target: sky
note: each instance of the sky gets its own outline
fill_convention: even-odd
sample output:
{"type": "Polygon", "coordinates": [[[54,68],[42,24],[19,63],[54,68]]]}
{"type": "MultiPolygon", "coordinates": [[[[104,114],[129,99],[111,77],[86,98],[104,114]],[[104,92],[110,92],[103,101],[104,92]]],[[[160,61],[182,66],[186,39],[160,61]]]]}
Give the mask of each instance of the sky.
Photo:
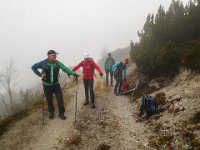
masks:
{"type": "MultiPolygon", "coordinates": [[[[77,64],[82,60],[82,56],[84,52],[88,52],[95,60],[99,59],[104,46],[107,45],[110,51],[119,48],[127,47],[131,40],[136,41],[138,40],[137,31],[141,30],[144,24],[146,17],[149,13],[156,13],[159,6],[161,4],[167,9],[172,0],[0,0],[0,69],[1,70],[5,61],[13,59],[16,67],[19,71],[20,75],[20,86],[26,88],[33,86],[39,82],[39,78],[33,74],[30,68],[35,63],[46,58],[46,54],[49,49],[54,49],[59,52],[58,59],[67,66],[73,66],[77,64]]],[[[187,0],[182,1],[187,2],[187,0]]]]}

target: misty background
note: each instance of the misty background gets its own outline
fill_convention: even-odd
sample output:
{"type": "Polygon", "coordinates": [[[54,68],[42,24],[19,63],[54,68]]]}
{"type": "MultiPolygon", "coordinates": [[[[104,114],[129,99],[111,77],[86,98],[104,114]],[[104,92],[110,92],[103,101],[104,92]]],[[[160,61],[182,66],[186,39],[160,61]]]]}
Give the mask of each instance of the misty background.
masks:
{"type": "Polygon", "coordinates": [[[128,46],[131,40],[136,41],[138,40],[137,31],[141,30],[146,19],[147,13],[156,13],[159,5],[163,5],[167,9],[172,0],[83,0],[4,0],[0,0],[0,19],[1,23],[0,30],[0,70],[2,69],[6,61],[13,59],[15,67],[19,72],[18,83],[18,87],[29,88],[33,87],[41,82],[37,76],[31,71],[31,66],[35,63],[46,58],[46,54],[49,49],[54,49],[59,52],[58,59],[66,65],[69,66],[73,66],[80,62],[84,52],[88,52],[96,61],[100,59],[103,50],[106,44],[106,46],[110,52],[118,48],[123,48],[128,46]]]}

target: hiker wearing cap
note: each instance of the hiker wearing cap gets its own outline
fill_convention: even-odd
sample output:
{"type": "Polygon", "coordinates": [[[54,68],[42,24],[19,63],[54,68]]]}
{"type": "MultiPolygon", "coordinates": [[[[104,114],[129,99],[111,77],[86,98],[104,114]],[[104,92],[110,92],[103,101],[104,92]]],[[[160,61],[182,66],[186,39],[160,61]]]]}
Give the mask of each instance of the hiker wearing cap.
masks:
{"type": "Polygon", "coordinates": [[[81,67],[83,68],[83,79],[85,90],[85,101],[84,105],[88,105],[89,103],[89,94],[90,92],[91,103],[91,107],[94,108],[95,108],[95,98],[93,86],[94,86],[94,73],[95,69],[99,72],[100,76],[103,76],[103,74],[100,68],[95,62],[92,58],[91,59],[88,53],[85,53],[84,56],[84,60],[80,62],[77,66],[76,66],[71,70],[75,71],[81,67]]]}
{"type": "Polygon", "coordinates": [[[76,80],[78,76],[76,73],[75,73],[67,67],[64,64],[57,60],[57,55],[58,53],[53,50],[49,50],[47,54],[48,58],[33,65],[32,68],[33,72],[37,75],[42,78],[43,84],[44,93],[47,99],[48,105],[49,114],[49,118],[52,119],[54,118],[54,113],[55,109],[53,103],[53,93],[54,93],[57,99],[58,103],[59,113],[59,117],[64,120],[67,118],[64,115],[65,110],[63,102],[63,96],[60,84],[59,83],[59,71],[61,68],[64,72],[74,76],[76,80]],[[42,71],[41,73],[39,70],[40,68],[42,71]]]}
{"type": "Polygon", "coordinates": [[[108,79],[109,73],[110,75],[110,81],[111,79],[110,83],[112,87],[113,85],[113,75],[112,68],[115,63],[115,60],[111,57],[111,53],[108,53],[108,57],[105,62],[104,66],[106,73],[106,80],[107,86],[109,82],[108,79]]]}
{"type": "Polygon", "coordinates": [[[114,77],[116,81],[116,84],[114,90],[114,94],[118,96],[122,89],[123,80],[126,81],[126,68],[128,67],[126,67],[129,62],[129,61],[127,58],[125,59],[121,62],[116,63],[112,68],[113,74],[114,72],[114,77]]]}

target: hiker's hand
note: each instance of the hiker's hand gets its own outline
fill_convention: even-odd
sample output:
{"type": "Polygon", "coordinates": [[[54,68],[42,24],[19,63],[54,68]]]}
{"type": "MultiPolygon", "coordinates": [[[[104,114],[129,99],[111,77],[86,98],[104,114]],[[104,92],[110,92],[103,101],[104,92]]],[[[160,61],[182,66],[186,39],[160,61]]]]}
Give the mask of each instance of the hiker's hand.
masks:
{"type": "Polygon", "coordinates": [[[43,79],[44,81],[45,76],[43,73],[41,76],[42,81],[43,79]]]}
{"type": "Polygon", "coordinates": [[[69,73],[68,75],[69,79],[71,77],[69,73]]]}
{"type": "Polygon", "coordinates": [[[75,73],[73,80],[74,80],[74,81],[78,79],[79,75],[75,73]]]}
{"type": "Polygon", "coordinates": [[[101,78],[103,75],[102,71],[100,74],[101,78]]]}
{"type": "Polygon", "coordinates": [[[125,81],[127,81],[125,77],[124,80],[125,81]]]}

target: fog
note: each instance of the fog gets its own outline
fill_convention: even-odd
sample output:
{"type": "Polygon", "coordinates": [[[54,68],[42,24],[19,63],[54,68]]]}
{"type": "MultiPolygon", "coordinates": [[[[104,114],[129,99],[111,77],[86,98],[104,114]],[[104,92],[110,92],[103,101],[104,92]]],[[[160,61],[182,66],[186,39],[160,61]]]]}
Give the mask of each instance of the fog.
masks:
{"type": "Polygon", "coordinates": [[[82,54],[85,52],[89,52],[94,59],[99,60],[103,45],[108,45],[110,51],[114,50],[114,49],[128,46],[131,40],[136,41],[138,40],[137,31],[142,29],[148,13],[156,13],[159,6],[161,3],[167,9],[171,1],[172,0],[0,0],[0,53],[1,51],[0,60],[1,60],[0,69],[3,67],[3,62],[12,58],[20,74],[19,81],[20,79],[19,86],[26,88],[34,86],[40,82],[37,76],[34,75],[30,68],[35,63],[46,58],[46,54],[49,49],[54,49],[60,53],[58,59],[68,66],[72,66],[78,63],[82,58],[82,54]]]}

